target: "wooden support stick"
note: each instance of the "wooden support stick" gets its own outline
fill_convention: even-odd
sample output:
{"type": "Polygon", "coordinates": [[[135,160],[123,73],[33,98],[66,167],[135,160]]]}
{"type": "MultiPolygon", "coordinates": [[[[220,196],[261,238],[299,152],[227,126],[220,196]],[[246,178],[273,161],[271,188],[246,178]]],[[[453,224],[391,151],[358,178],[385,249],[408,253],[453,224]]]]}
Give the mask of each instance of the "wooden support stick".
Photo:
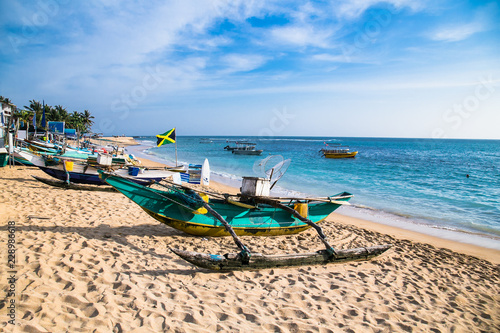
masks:
{"type": "Polygon", "coordinates": [[[321,240],[325,246],[327,251],[332,255],[335,256],[335,251],[332,246],[328,242],[327,238],[324,234],[321,227],[315,223],[299,214],[296,210],[288,206],[284,205],[278,201],[270,199],[263,197],[252,197],[255,202],[267,204],[273,207],[282,209],[290,213],[298,219],[312,227],[316,230],[319,235],[321,240]]]}
{"type": "Polygon", "coordinates": [[[204,208],[224,225],[225,228],[230,234],[233,238],[237,246],[241,249],[241,253],[244,261],[248,261],[250,257],[251,253],[246,246],[245,246],[229,224],[222,216],[209,206],[207,202],[206,203],[196,191],[192,191],[193,195],[202,203],[204,208]]]}

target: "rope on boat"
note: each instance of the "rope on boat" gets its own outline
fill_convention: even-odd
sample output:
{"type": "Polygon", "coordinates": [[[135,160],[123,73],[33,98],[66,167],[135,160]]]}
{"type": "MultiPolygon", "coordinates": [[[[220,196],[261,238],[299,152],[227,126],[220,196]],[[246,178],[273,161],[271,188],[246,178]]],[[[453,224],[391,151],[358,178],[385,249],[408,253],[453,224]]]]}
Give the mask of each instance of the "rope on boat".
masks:
{"type": "MultiPolygon", "coordinates": [[[[227,221],[206,202],[202,199],[199,193],[210,194],[215,194],[210,192],[197,190],[181,185],[176,184],[167,180],[162,180],[170,184],[169,186],[156,182],[156,184],[177,192],[192,201],[200,203],[212,216],[221,222],[224,226],[227,232],[232,236],[234,241],[238,247],[242,251],[240,252],[241,258],[243,263],[248,263],[250,259],[251,255],[251,251],[245,246],[241,240],[236,234],[233,229],[227,221]],[[182,188],[182,191],[177,188],[182,188]],[[192,194],[191,196],[186,193],[192,194]],[[190,191],[185,193],[184,191],[190,191]]],[[[224,198],[224,195],[217,194],[213,195],[224,198]]],[[[170,198],[167,199],[171,200],[170,198]]]]}
{"type": "MultiPolygon", "coordinates": [[[[175,200],[156,191],[154,193],[170,201],[191,211],[196,211],[193,208],[183,204],[175,200]]],[[[154,182],[164,187],[179,193],[180,194],[191,200],[192,202],[196,202],[197,200],[188,196],[177,189],[166,186],[158,183],[159,182],[154,182]]],[[[119,177],[121,176],[115,175],[115,177],[119,177]]]]}

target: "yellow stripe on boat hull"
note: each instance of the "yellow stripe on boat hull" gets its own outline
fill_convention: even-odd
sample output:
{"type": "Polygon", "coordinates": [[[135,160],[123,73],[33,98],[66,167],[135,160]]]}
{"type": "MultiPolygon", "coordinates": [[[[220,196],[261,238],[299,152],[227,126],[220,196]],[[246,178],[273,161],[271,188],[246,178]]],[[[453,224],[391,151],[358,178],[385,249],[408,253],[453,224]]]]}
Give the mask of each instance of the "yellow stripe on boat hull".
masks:
{"type": "Polygon", "coordinates": [[[358,153],[356,150],[355,152],[343,153],[334,153],[330,154],[328,153],[324,153],[324,157],[329,158],[354,158],[357,154],[358,153]]]}
{"type": "MultiPolygon", "coordinates": [[[[190,222],[170,218],[164,215],[158,214],[142,207],[150,216],[151,216],[161,222],[173,228],[195,236],[205,236],[218,237],[231,236],[226,230],[224,226],[211,226],[190,222]]],[[[290,235],[299,233],[312,227],[308,225],[301,225],[299,226],[264,228],[260,227],[253,228],[249,227],[232,227],[237,236],[269,236],[290,235]]],[[[321,223],[324,219],[322,219],[316,223],[321,223]]]]}

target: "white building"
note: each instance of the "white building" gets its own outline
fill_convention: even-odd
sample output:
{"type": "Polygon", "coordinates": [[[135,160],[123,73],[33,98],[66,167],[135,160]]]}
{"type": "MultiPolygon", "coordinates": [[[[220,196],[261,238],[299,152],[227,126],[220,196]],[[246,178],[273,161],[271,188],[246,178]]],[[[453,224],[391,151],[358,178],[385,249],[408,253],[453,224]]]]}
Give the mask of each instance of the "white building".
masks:
{"type": "Polygon", "coordinates": [[[3,146],[2,141],[6,134],[8,129],[7,128],[9,122],[9,118],[11,117],[13,112],[15,109],[15,105],[7,103],[3,102],[0,102],[1,106],[0,115],[0,147],[3,146]]]}

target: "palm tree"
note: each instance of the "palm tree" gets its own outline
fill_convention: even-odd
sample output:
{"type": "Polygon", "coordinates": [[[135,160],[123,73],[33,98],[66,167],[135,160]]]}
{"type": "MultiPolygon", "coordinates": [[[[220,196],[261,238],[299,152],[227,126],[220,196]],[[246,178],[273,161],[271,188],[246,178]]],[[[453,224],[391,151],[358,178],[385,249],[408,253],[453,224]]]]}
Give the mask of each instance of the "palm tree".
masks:
{"type": "Polygon", "coordinates": [[[84,111],[81,115],[81,119],[86,132],[90,131],[91,128],[94,123],[95,122],[91,119],[95,119],[94,118],[90,113],[88,110],[84,110],[84,111]]]}
{"type": "Polygon", "coordinates": [[[9,98],[6,98],[2,96],[0,96],[0,102],[2,102],[8,104],[12,104],[12,103],[9,98]]]}
{"type": "Polygon", "coordinates": [[[69,120],[67,123],[67,128],[72,128],[77,130],[77,132],[83,132],[85,128],[83,125],[83,123],[82,118],[83,120],[82,114],[76,111],[73,111],[73,113],[69,115],[69,120]]]}
{"type": "Polygon", "coordinates": [[[68,119],[68,113],[66,109],[62,106],[61,105],[57,105],[49,110],[49,119],[52,121],[67,121],[68,119]]]}
{"type": "Polygon", "coordinates": [[[27,125],[27,129],[29,126],[29,122],[32,117],[32,111],[17,109],[18,110],[14,111],[12,116],[13,120],[18,119],[27,125]]]}
{"type": "Polygon", "coordinates": [[[28,106],[24,106],[27,110],[32,112],[35,113],[36,113],[36,118],[37,128],[38,126],[38,125],[41,121],[41,116],[43,111],[42,109],[42,105],[39,101],[31,100],[30,101],[30,105],[28,106]]]}
{"type": "MultiPolygon", "coordinates": [[[[66,124],[66,128],[76,129],[80,133],[89,132],[94,122],[94,118],[88,110],[86,110],[82,113],[75,111],[70,113],[61,105],[57,105],[53,107],[47,105],[43,105],[39,101],[31,100],[29,106],[25,106],[25,110],[16,110],[13,119],[18,119],[29,124],[29,122],[32,118],[33,114],[36,113],[37,127],[40,127],[43,110],[45,109],[46,121],[64,121],[66,124]]],[[[2,96],[0,96],[0,102],[11,103],[9,99],[2,96]]]]}

